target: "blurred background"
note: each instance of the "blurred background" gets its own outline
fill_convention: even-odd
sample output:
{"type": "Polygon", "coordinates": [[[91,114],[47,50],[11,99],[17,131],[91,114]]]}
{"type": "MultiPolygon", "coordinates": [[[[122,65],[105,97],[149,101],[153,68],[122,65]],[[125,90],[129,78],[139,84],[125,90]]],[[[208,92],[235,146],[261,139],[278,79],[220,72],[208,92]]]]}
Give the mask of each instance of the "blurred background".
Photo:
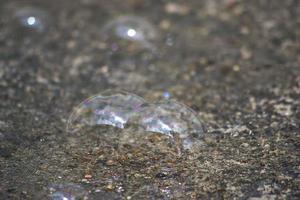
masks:
{"type": "Polygon", "coordinates": [[[275,1],[259,0],[199,0],[179,1],[158,0],[154,1],[140,0],[107,1],[99,0],[52,0],[34,1],[0,0],[0,199],[55,199],[51,192],[60,191],[58,200],[64,195],[68,199],[157,199],[299,199],[300,164],[299,156],[300,82],[300,0],[275,1]],[[141,96],[150,101],[162,99],[176,99],[194,110],[207,128],[204,147],[195,154],[179,157],[169,154],[149,156],[143,153],[117,152],[112,148],[100,145],[98,149],[89,149],[89,139],[84,139],[77,146],[67,145],[70,139],[65,130],[66,122],[73,108],[85,99],[108,89],[124,90],[141,96]]]}

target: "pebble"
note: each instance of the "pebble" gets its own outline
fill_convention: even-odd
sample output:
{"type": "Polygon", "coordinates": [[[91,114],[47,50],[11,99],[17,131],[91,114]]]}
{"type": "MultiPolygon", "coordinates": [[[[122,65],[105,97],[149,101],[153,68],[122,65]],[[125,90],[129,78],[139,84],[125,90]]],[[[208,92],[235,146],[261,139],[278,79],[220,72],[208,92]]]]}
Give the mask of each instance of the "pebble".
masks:
{"type": "Polygon", "coordinates": [[[181,6],[181,4],[173,3],[167,3],[165,6],[165,12],[171,14],[187,15],[190,11],[190,8],[182,4],[181,6]]]}

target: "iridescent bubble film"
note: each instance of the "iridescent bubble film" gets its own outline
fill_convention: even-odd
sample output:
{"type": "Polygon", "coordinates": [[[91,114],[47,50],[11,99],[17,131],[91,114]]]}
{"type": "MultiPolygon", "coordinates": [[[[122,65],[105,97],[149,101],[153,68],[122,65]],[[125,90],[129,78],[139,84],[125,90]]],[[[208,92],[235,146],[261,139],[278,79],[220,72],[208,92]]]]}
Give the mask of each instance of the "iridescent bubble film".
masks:
{"type": "Polygon", "coordinates": [[[159,133],[168,135],[173,138],[179,137],[182,140],[184,149],[189,149],[192,142],[192,140],[200,138],[204,131],[201,123],[194,111],[182,104],[173,100],[167,100],[147,105],[143,107],[140,111],[138,118],[139,123],[146,131],[159,133]]]}
{"type": "Polygon", "coordinates": [[[103,125],[124,129],[122,133],[118,136],[119,143],[126,144],[132,144],[137,145],[144,142],[144,140],[161,141],[168,138],[169,142],[165,142],[181,146],[180,148],[187,149],[191,149],[194,143],[197,143],[201,138],[204,133],[203,126],[194,111],[184,105],[173,100],[167,100],[155,103],[149,103],[139,96],[129,93],[123,92],[106,95],[102,94],[94,96],[82,102],[79,106],[75,108],[68,121],[67,130],[72,133],[82,131],[88,127],[95,127],[100,129],[104,129],[103,125]]]}
{"type": "Polygon", "coordinates": [[[75,131],[83,126],[108,125],[120,128],[124,128],[124,126],[133,113],[135,113],[139,108],[145,101],[144,99],[136,95],[124,92],[119,92],[121,93],[111,94],[107,93],[96,95],[83,101],[74,111],[71,116],[68,122],[68,131],[75,131]]]}

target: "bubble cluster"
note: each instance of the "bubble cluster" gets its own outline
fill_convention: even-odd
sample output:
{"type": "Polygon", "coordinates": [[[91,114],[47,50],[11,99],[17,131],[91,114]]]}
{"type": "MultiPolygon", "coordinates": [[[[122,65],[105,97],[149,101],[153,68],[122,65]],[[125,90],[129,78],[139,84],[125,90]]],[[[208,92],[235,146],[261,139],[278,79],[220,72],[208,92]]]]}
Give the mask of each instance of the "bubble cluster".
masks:
{"type": "Polygon", "coordinates": [[[154,103],[148,103],[143,98],[133,94],[124,92],[114,93],[109,93],[96,95],[84,101],[78,106],[75,108],[68,121],[67,131],[71,133],[79,132],[83,130],[87,127],[103,128],[103,125],[109,125],[121,129],[125,129],[129,130],[120,135],[120,142],[129,144],[133,143],[137,143],[153,134],[157,134],[169,138],[173,143],[180,144],[185,149],[191,149],[194,143],[200,139],[204,132],[202,124],[193,110],[184,105],[173,100],[166,100],[154,103]]]}

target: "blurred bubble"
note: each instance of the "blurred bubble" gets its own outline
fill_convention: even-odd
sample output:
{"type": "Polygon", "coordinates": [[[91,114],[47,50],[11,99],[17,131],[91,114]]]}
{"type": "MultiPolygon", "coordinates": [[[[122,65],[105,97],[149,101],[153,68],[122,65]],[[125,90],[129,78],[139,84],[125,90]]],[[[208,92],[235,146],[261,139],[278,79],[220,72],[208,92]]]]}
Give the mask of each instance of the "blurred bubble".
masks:
{"type": "Polygon", "coordinates": [[[88,192],[83,188],[79,185],[77,185],[72,183],[68,183],[66,184],[54,184],[48,187],[47,190],[48,191],[44,191],[38,194],[35,199],[39,199],[56,200],[81,200],[88,199],[88,192]]]}
{"type": "Polygon", "coordinates": [[[15,14],[16,19],[19,21],[20,25],[26,28],[40,32],[40,33],[44,31],[46,27],[45,23],[46,19],[45,13],[42,11],[34,8],[26,7],[22,9],[17,11],[15,14]]]}
{"type": "Polygon", "coordinates": [[[173,100],[167,100],[156,103],[148,103],[142,98],[134,94],[123,92],[115,93],[109,92],[109,94],[100,94],[92,97],[82,102],[79,106],[75,108],[68,121],[67,131],[71,133],[83,131],[85,127],[97,127],[102,130],[104,127],[100,125],[107,125],[123,129],[122,133],[116,131],[108,136],[112,139],[118,138],[119,143],[122,144],[138,145],[150,141],[156,143],[177,145],[184,149],[191,149],[199,140],[204,133],[202,124],[193,110],[184,105],[173,100]]]}
{"type": "Polygon", "coordinates": [[[89,200],[120,200],[122,199],[120,195],[116,193],[109,191],[111,192],[103,191],[98,191],[100,192],[95,192],[90,194],[88,197],[89,200]]]}
{"type": "Polygon", "coordinates": [[[149,185],[145,185],[141,187],[140,186],[137,191],[130,196],[130,199],[135,200],[145,199],[149,199],[153,200],[156,199],[163,200],[165,199],[163,195],[160,191],[158,187],[157,186],[149,185]]]}
{"type": "Polygon", "coordinates": [[[118,49],[124,47],[128,50],[132,47],[129,45],[135,45],[140,48],[154,48],[150,42],[157,40],[157,33],[153,25],[144,19],[139,17],[133,16],[121,16],[107,23],[103,28],[103,32],[102,32],[104,39],[108,44],[113,51],[118,49]]]}
{"type": "Polygon", "coordinates": [[[37,7],[24,4],[21,2],[18,3],[14,2],[7,4],[4,8],[4,18],[6,18],[9,26],[11,26],[17,29],[16,31],[20,31],[20,33],[30,32],[31,33],[42,33],[46,31],[49,27],[50,16],[48,15],[47,11],[37,7]]]}
{"type": "Polygon", "coordinates": [[[166,91],[162,93],[162,97],[165,99],[170,99],[171,95],[168,91],[166,91]]]}
{"type": "Polygon", "coordinates": [[[146,20],[140,17],[134,16],[121,16],[117,18],[110,21],[103,27],[102,32],[102,37],[104,41],[106,47],[109,51],[108,57],[113,65],[118,65],[118,62],[123,63],[123,59],[126,63],[129,60],[136,62],[148,62],[155,57],[158,51],[156,45],[158,38],[158,34],[154,26],[146,20]]]}

